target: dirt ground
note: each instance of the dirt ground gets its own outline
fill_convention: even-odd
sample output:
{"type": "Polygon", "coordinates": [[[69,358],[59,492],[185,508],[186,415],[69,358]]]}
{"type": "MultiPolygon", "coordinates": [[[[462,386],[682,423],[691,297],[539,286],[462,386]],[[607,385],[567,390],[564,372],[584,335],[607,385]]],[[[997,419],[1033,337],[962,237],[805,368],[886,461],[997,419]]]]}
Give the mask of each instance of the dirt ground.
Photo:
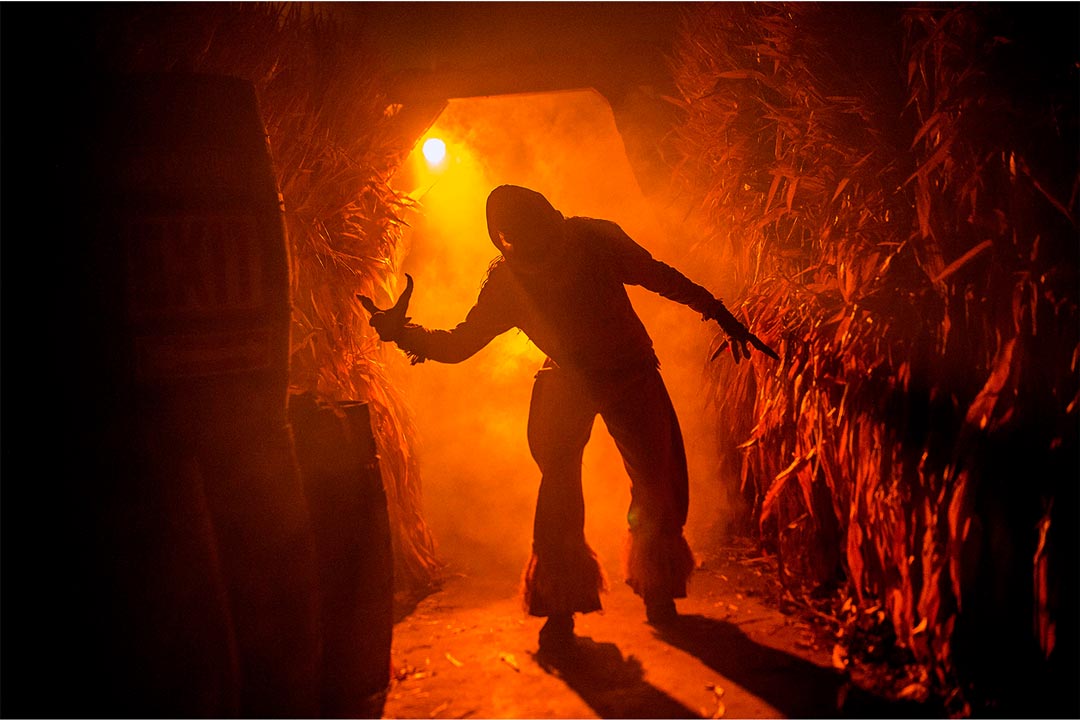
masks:
{"type": "Polygon", "coordinates": [[[576,645],[556,654],[538,652],[537,635],[543,620],[527,616],[521,607],[519,578],[452,568],[441,590],[425,599],[394,628],[392,658],[394,675],[384,709],[385,718],[675,718],[904,717],[928,716],[923,707],[888,702],[852,683],[839,656],[834,656],[835,638],[812,618],[780,612],[767,558],[756,558],[737,547],[700,559],[686,599],[677,602],[681,617],[672,628],[660,630],[646,623],[643,604],[626,586],[616,568],[607,568],[610,586],[602,612],[576,616],[576,645]]]}

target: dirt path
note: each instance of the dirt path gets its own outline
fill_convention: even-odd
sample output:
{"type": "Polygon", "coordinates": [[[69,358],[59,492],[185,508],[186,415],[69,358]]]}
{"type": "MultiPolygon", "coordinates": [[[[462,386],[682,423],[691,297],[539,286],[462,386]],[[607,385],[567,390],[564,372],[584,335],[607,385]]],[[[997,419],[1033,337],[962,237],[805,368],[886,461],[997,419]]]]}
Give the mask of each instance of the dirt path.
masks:
{"type": "Polygon", "coordinates": [[[661,631],[645,623],[643,603],[621,582],[621,575],[608,569],[611,587],[604,597],[605,611],[576,617],[577,644],[572,650],[551,656],[538,652],[537,635],[543,620],[524,615],[516,578],[473,575],[465,572],[450,576],[441,591],[423,600],[413,613],[395,626],[393,650],[394,677],[383,714],[388,718],[571,718],[860,717],[907,716],[907,710],[882,703],[852,685],[832,663],[833,644],[825,631],[777,610],[766,572],[752,559],[724,552],[705,561],[692,580],[688,598],[677,603],[682,617],[673,629],[661,631]]]}

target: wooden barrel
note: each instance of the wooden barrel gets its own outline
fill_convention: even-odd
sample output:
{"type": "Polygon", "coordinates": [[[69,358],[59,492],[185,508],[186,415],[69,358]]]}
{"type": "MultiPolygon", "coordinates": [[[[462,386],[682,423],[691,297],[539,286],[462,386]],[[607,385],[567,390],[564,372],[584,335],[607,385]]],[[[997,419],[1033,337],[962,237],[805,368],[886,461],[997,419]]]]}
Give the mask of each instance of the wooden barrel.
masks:
{"type": "Polygon", "coordinates": [[[122,76],[102,87],[93,148],[101,225],[95,266],[100,278],[114,278],[110,295],[126,340],[115,357],[123,360],[124,381],[143,389],[179,387],[187,397],[194,388],[214,392],[233,389],[239,379],[249,388],[261,388],[268,396],[260,412],[278,413],[277,420],[284,422],[290,313],[288,255],[280,196],[254,90],[250,83],[235,78],[189,74],[122,76]]]}
{"type": "Polygon", "coordinates": [[[91,476],[74,490],[83,546],[71,566],[91,588],[84,625],[85,646],[76,665],[92,679],[78,714],[305,717],[317,714],[320,669],[314,541],[286,415],[290,315],[288,254],[280,201],[265,131],[252,84],[235,78],[179,73],[110,77],[96,83],[86,95],[81,163],[72,183],[81,189],[82,236],[72,244],[83,269],[64,287],[79,320],[72,325],[83,409],[75,435],[91,476]]]}
{"type": "Polygon", "coordinates": [[[297,455],[312,516],[317,549],[320,586],[322,634],[324,646],[321,701],[321,716],[354,718],[381,717],[390,678],[390,658],[393,618],[393,573],[392,548],[387,501],[378,464],[368,407],[365,403],[319,401],[310,394],[292,397],[289,413],[294,432],[297,455]]]}

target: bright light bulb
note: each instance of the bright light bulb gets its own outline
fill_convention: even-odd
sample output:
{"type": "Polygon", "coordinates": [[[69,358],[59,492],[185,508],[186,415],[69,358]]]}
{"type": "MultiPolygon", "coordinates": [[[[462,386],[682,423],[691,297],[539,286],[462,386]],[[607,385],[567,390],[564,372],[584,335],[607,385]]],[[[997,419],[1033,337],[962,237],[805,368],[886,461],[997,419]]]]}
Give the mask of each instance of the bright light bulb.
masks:
{"type": "Polygon", "coordinates": [[[424,142],[422,149],[422,153],[429,164],[433,166],[441,163],[446,158],[446,145],[441,139],[435,138],[430,138],[424,142]]]}

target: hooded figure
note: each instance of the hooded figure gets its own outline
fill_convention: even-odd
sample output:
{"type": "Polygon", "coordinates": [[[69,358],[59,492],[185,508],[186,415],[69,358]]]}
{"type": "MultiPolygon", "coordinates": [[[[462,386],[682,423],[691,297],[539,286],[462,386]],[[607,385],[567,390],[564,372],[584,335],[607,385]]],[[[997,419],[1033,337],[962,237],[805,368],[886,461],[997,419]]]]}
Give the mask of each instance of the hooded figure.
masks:
{"type": "Polygon", "coordinates": [[[626,582],[644,601],[648,622],[658,625],[676,618],[675,598],[683,598],[695,562],[683,534],[688,508],[687,464],[681,432],[649,335],[632,306],[624,286],[636,284],[700,312],[705,320],[716,320],[728,335],[735,360],[748,355],[749,331],[708,291],[656,259],[611,221],[579,217],[565,218],[539,192],[507,184],[493,189],[486,203],[489,236],[501,254],[492,265],[475,304],[461,323],[451,330],[433,330],[408,322],[401,307],[383,313],[364,299],[381,340],[395,342],[415,363],[430,360],[452,364],[469,358],[497,336],[516,327],[548,356],[535,378],[527,429],[529,449],[542,474],[535,515],[532,554],[525,573],[525,603],[529,614],[548,618],[540,633],[541,647],[565,642],[573,637],[573,613],[600,611],[604,577],[596,557],[585,539],[581,460],[597,414],[602,417],[622,457],[631,482],[626,582]]]}

